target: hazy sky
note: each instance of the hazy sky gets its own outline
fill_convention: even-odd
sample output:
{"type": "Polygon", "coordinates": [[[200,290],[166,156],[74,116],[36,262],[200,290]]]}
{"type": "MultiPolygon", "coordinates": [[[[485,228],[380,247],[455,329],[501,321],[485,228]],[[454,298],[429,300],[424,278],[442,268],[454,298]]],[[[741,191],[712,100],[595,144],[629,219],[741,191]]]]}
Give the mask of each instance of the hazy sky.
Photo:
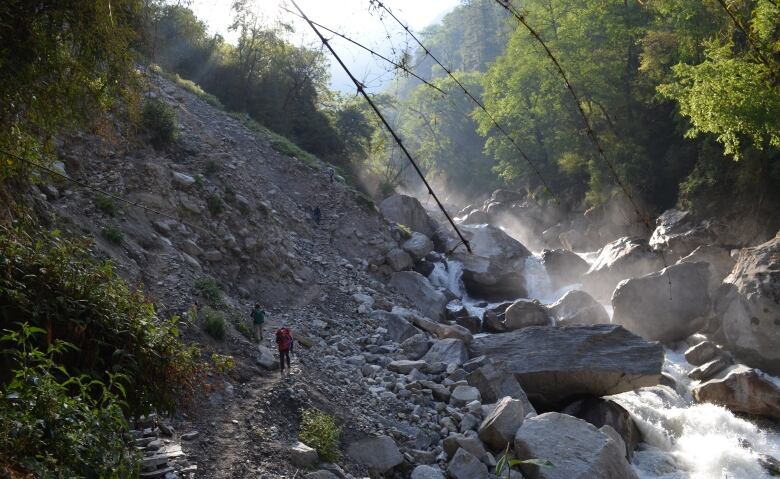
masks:
{"type": "MultiPolygon", "coordinates": [[[[397,58],[410,40],[390,17],[385,17],[383,23],[378,13],[370,8],[370,0],[297,0],[298,4],[312,20],[342,33],[387,56],[397,58]]],[[[375,60],[373,56],[337,37],[331,43],[355,76],[372,89],[378,89],[394,75],[383,62],[375,60]]],[[[460,0],[384,0],[385,5],[416,32],[437,21],[447,12],[460,3],[460,0]]],[[[293,6],[285,0],[254,0],[256,12],[268,23],[280,19],[295,26],[295,32],[289,40],[300,45],[320,47],[320,43],[304,21],[279,8],[285,6],[294,11],[293,6]]],[[[193,0],[191,6],[197,16],[207,23],[212,33],[220,33],[231,42],[236,39],[236,33],[228,30],[232,17],[230,7],[232,0],[193,0]]],[[[345,92],[354,92],[354,86],[335,61],[331,61],[332,87],[345,92]]]]}

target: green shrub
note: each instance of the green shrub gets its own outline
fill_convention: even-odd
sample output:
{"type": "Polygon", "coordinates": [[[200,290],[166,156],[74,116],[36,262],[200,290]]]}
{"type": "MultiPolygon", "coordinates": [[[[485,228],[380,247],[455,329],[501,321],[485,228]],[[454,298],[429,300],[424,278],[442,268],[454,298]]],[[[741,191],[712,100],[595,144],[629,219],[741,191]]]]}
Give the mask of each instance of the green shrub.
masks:
{"type": "Polygon", "coordinates": [[[119,382],[120,375],[109,375],[107,384],[84,375],[78,377],[70,376],[65,368],[56,362],[57,357],[74,346],[57,340],[43,351],[34,346],[34,336],[42,336],[47,332],[43,329],[22,324],[16,332],[6,330],[0,341],[14,363],[11,380],[0,389],[0,450],[13,455],[5,460],[18,464],[38,477],[132,477],[138,473],[139,456],[125,446],[129,442],[128,425],[121,407],[124,394],[119,382]]]}
{"type": "Polygon", "coordinates": [[[303,411],[300,426],[299,438],[302,442],[311,447],[316,449],[321,459],[328,462],[337,462],[341,454],[339,448],[341,429],[335,422],[334,418],[316,409],[308,409],[303,411]]]}
{"type": "Polygon", "coordinates": [[[224,208],[221,198],[218,194],[214,193],[214,194],[210,195],[207,201],[207,206],[209,210],[212,215],[217,215],[223,212],[224,208]]]}
{"type": "Polygon", "coordinates": [[[253,330],[247,323],[247,322],[238,317],[235,316],[231,317],[231,322],[237,331],[241,334],[247,339],[254,342],[258,339],[257,338],[253,330]]]}
{"type": "MultiPolygon", "coordinates": [[[[35,226],[29,219],[11,226],[0,225],[0,330],[20,331],[20,321],[46,330],[48,338],[35,338],[34,346],[42,349],[49,341],[60,340],[72,344],[76,349],[61,352],[57,361],[74,376],[88,375],[92,379],[116,386],[115,395],[126,389],[123,407],[128,414],[144,414],[154,410],[171,411],[190,401],[201,381],[202,365],[197,348],[185,346],[180,338],[177,326],[178,318],[163,320],[156,316],[154,306],[146,301],[141,291],[132,291],[116,272],[110,262],[98,262],[89,255],[92,243],[86,239],[64,237],[58,232],[35,226]]],[[[7,360],[8,354],[0,354],[0,384],[7,384],[10,379],[6,373],[18,366],[7,360]]]]}
{"type": "Polygon", "coordinates": [[[194,285],[196,293],[208,302],[206,303],[213,308],[220,308],[224,306],[222,293],[216,281],[212,278],[208,277],[204,277],[197,280],[194,285]]]}
{"type": "Polygon", "coordinates": [[[211,359],[214,364],[214,368],[221,374],[227,374],[231,372],[235,367],[235,361],[233,356],[227,355],[223,355],[216,353],[211,353],[211,359]]]}
{"type": "Polygon", "coordinates": [[[207,306],[203,308],[202,312],[204,319],[203,328],[209,335],[218,340],[224,340],[226,332],[227,326],[224,313],[207,306]]]}
{"type": "Polygon", "coordinates": [[[118,209],[112,198],[108,196],[104,195],[99,195],[95,200],[95,204],[97,209],[108,216],[113,217],[117,215],[118,209]]]}
{"type": "Polygon", "coordinates": [[[220,168],[220,163],[215,160],[211,160],[211,159],[206,162],[204,169],[204,174],[207,176],[211,176],[219,172],[220,168]]]}
{"type": "Polygon", "coordinates": [[[142,112],[142,124],[150,136],[151,143],[158,148],[162,148],[171,144],[176,140],[177,134],[177,125],[176,114],[173,108],[163,101],[155,98],[146,99],[142,112]]]}
{"type": "Polygon", "coordinates": [[[105,239],[114,244],[121,244],[123,238],[123,234],[121,230],[115,226],[109,226],[101,229],[101,234],[105,239]]]}

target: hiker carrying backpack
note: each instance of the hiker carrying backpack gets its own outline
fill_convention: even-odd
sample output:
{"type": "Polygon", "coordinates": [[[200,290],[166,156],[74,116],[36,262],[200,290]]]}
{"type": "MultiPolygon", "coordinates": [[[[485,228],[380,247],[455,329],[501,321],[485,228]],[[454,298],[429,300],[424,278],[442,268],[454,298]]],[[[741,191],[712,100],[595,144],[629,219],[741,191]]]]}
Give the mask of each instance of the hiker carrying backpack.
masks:
{"type": "Polygon", "coordinates": [[[287,327],[283,327],[276,331],[276,342],[278,347],[280,358],[280,365],[282,375],[285,369],[285,358],[287,363],[288,373],[291,373],[290,358],[290,352],[292,351],[294,342],[291,331],[287,327]]]}

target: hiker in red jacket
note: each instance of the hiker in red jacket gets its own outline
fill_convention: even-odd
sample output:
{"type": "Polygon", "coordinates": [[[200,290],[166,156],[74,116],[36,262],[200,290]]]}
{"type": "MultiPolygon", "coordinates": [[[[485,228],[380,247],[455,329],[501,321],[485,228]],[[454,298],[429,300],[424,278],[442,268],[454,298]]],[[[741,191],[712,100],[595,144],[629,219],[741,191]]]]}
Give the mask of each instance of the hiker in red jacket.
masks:
{"type": "Polygon", "coordinates": [[[293,348],[293,339],[291,331],[287,327],[283,327],[276,331],[276,342],[279,350],[281,374],[284,374],[285,364],[285,357],[288,370],[288,374],[291,373],[290,358],[290,353],[293,348]]]}

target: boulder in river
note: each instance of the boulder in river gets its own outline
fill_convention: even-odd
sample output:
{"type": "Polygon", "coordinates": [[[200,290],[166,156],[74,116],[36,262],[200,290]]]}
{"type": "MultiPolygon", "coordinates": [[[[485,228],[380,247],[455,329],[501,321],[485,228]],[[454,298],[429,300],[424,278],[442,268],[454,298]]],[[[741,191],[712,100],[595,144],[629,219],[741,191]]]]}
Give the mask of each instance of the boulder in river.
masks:
{"type": "Polygon", "coordinates": [[[710,289],[711,295],[719,287],[721,283],[729,274],[735,265],[736,259],[731,257],[729,250],[720,246],[708,245],[704,245],[697,248],[688,255],[680,259],[677,263],[685,263],[704,262],[709,264],[710,268],[710,289]]]}
{"type": "Polygon", "coordinates": [[[694,387],[693,392],[694,399],[699,402],[708,402],[716,404],[738,413],[769,417],[780,421],[780,385],[778,381],[768,376],[761,371],[743,366],[736,366],[721,377],[704,382],[694,387]]]}
{"type": "Polygon", "coordinates": [[[556,302],[548,306],[548,309],[555,319],[556,324],[564,326],[577,325],[610,324],[610,319],[606,309],[586,292],[578,290],[569,291],[556,302]]]}
{"type": "Polygon", "coordinates": [[[468,351],[464,342],[458,339],[451,338],[449,339],[442,339],[434,342],[430,349],[421,359],[429,364],[436,363],[452,364],[461,365],[469,359],[468,351]]]}
{"type": "Polygon", "coordinates": [[[428,317],[439,321],[443,316],[444,309],[448,301],[447,297],[442,293],[436,290],[425,277],[416,272],[411,271],[395,272],[389,283],[389,285],[408,298],[418,310],[428,317]]]}
{"type": "Polygon", "coordinates": [[[520,299],[511,304],[506,310],[504,314],[504,320],[501,326],[504,331],[512,331],[531,326],[540,326],[551,325],[551,318],[547,309],[538,300],[520,299]]]}
{"type": "Polygon", "coordinates": [[[499,228],[488,225],[479,226],[462,226],[461,230],[472,248],[474,254],[458,253],[454,257],[463,263],[463,283],[470,295],[474,297],[494,300],[509,299],[525,296],[525,281],[522,273],[526,258],[531,254],[526,247],[499,228]]]}
{"type": "Polygon", "coordinates": [[[541,255],[541,260],[551,281],[552,285],[556,288],[575,283],[580,283],[584,274],[589,270],[590,266],[586,261],[574,252],[564,249],[556,249],[554,250],[544,250],[541,255]]]}
{"type": "Polygon", "coordinates": [[[709,294],[709,266],[705,263],[681,263],[647,275],[622,281],[615,290],[612,299],[612,304],[614,309],[613,322],[622,325],[631,331],[647,339],[669,342],[683,339],[698,331],[705,325],[711,311],[711,302],[709,294]]]}
{"type": "Polygon", "coordinates": [[[625,453],[616,441],[587,422],[569,415],[551,412],[525,420],[515,436],[514,449],[518,458],[523,459],[537,458],[549,460],[554,465],[549,467],[529,465],[521,466],[524,477],[531,479],[634,479],[638,477],[625,457],[625,453]]]}
{"type": "Polygon", "coordinates": [[[629,412],[617,402],[607,398],[589,397],[580,399],[568,405],[561,412],[584,420],[598,428],[609,426],[619,435],[626,450],[626,456],[629,462],[641,438],[640,433],[629,412]]]}
{"type": "Polygon", "coordinates": [[[659,384],[664,355],[662,346],[655,342],[649,342],[617,325],[593,325],[589,326],[555,327],[531,327],[507,333],[475,338],[470,347],[472,356],[485,355],[496,364],[496,368],[514,374],[523,389],[532,401],[550,405],[556,405],[574,396],[581,395],[603,396],[659,384]]]}
{"type": "Polygon", "coordinates": [[[501,451],[514,440],[514,436],[524,420],[525,412],[521,401],[507,396],[499,401],[493,409],[491,413],[485,418],[479,427],[478,433],[480,439],[494,450],[501,451]]]}
{"type": "Polygon", "coordinates": [[[379,208],[384,217],[391,221],[405,226],[415,232],[419,232],[428,237],[433,236],[437,229],[435,222],[429,217],[427,212],[417,199],[406,195],[395,194],[382,201],[379,208]]]}
{"type": "Polygon", "coordinates": [[[488,363],[470,372],[467,378],[468,384],[477,388],[480,392],[482,399],[485,403],[494,403],[498,401],[503,397],[508,396],[521,401],[526,415],[530,413],[535,415],[536,411],[528,399],[526,394],[513,374],[495,368],[492,363],[488,363]]]}
{"type": "Polygon", "coordinates": [[[584,276],[583,283],[587,291],[597,298],[608,298],[618,283],[627,278],[639,277],[663,268],[663,262],[659,253],[652,251],[644,240],[633,237],[622,237],[604,246],[590,268],[584,276]]]}
{"type": "Polygon", "coordinates": [[[415,260],[419,260],[423,258],[434,249],[433,242],[425,235],[415,231],[410,238],[403,243],[403,250],[410,254],[415,260]]]}
{"type": "Polygon", "coordinates": [[[741,250],[734,268],[721,289],[716,302],[716,312],[720,318],[722,335],[728,349],[740,360],[751,366],[758,367],[774,375],[780,375],[780,235],[758,246],[741,250]]]}
{"type": "Polygon", "coordinates": [[[657,225],[649,241],[650,247],[658,251],[664,251],[671,260],[675,261],[689,254],[699,246],[712,243],[716,239],[714,234],[711,230],[708,222],[697,222],[689,211],[670,209],[661,214],[656,221],[657,225]]]}

